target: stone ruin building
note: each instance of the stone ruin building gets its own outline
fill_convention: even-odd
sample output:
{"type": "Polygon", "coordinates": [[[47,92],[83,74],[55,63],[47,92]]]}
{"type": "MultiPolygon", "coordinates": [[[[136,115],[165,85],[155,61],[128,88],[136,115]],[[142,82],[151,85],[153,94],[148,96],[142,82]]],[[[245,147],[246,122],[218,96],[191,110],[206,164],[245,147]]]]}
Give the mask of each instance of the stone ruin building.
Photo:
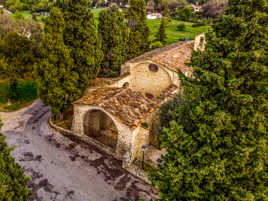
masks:
{"type": "Polygon", "coordinates": [[[147,53],[129,61],[121,66],[121,76],[113,79],[98,78],[92,82],[92,86],[87,89],[84,96],[73,103],[74,109],[72,132],[75,135],[80,137],[84,140],[94,144],[101,149],[122,161],[123,167],[137,176],[144,178],[145,177],[138,167],[143,158],[143,150],[146,163],[151,165],[156,166],[165,150],[158,150],[158,127],[159,123],[158,112],[161,105],[176,94],[180,92],[180,82],[178,70],[181,70],[186,76],[191,77],[193,72],[192,68],[185,65],[190,60],[193,50],[204,49],[204,35],[199,35],[195,41],[180,42],[147,53]],[[146,146],[146,151],[141,149],[146,146]]]}

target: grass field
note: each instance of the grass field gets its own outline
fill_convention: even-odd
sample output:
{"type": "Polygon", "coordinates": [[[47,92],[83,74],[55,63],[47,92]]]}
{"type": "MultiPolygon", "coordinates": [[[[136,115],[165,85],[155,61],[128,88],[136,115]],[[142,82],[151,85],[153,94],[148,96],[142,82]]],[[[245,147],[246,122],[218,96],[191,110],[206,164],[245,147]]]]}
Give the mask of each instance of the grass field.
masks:
{"type": "Polygon", "coordinates": [[[14,111],[24,107],[30,104],[34,100],[38,97],[36,84],[32,81],[23,81],[19,82],[18,88],[19,100],[15,101],[11,100],[12,101],[12,105],[8,106],[7,104],[10,92],[10,89],[7,81],[4,82],[0,81],[0,111],[7,112],[14,111]]]}
{"type": "MultiPolygon", "coordinates": [[[[165,45],[168,45],[179,41],[180,38],[185,38],[194,39],[196,35],[200,34],[201,33],[207,33],[209,29],[209,26],[193,27],[192,28],[192,23],[184,22],[186,26],[186,29],[183,31],[177,31],[177,25],[183,22],[172,19],[171,22],[169,22],[166,28],[167,40],[167,44],[165,45]]],[[[158,30],[160,25],[161,19],[158,19],[154,20],[147,20],[147,24],[150,30],[150,39],[152,42],[155,38],[155,34],[156,34],[158,30]]],[[[98,24],[98,18],[99,14],[103,9],[104,8],[100,8],[98,9],[92,9],[92,13],[93,13],[95,19],[95,23],[98,24]]]]}
{"type": "MultiPolygon", "coordinates": [[[[28,19],[32,19],[33,17],[33,13],[32,15],[31,11],[18,11],[10,16],[14,17],[12,18],[16,18],[16,15],[19,15],[23,17],[23,19],[28,20],[28,19]]],[[[38,22],[42,22],[41,21],[42,16],[37,16],[36,18],[38,22]]]]}
{"type": "MultiPolygon", "coordinates": [[[[209,31],[209,26],[193,27],[192,28],[192,23],[184,22],[187,28],[183,31],[177,31],[177,25],[182,22],[172,19],[168,24],[166,29],[167,39],[167,45],[174,43],[179,41],[179,38],[185,38],[194,39],[195,36],[201,33],[205,33],[209,31]]],[[[157,20],[147,20],[148,27],[150,28],[150,39],[152,42],[155,38],[155,35],[157,32],[159,28],[161,20],[159,19],[155,19],[157,20]]],[[[92,9],[91,11],[93,14],[95,19],[95,23],[98,24],[98,18],[99,14],[103,9],[104,8],[99,8],[97,9],[92,9]]],[[[23,16],[24,19],[31,19],[32,15],[30,11],[19,11],[19,14],[23,16]]],[[[37,17],[38,21],[41,21],[41,17],[39,16],[37,17]]],[[[12,15],[15,16],[15,14],[12,15]]]]}
{"type": "MultiPolygon", "coordinates": [[[[180,38],[185,38],[194,39],[195,37],[196,36],[201,33],[207,33],[209,29],[209,26],[193,27],[192,28],[192,23],[184,22],[182,23],[185,23],[186,27],[184,31],[177,31],[177,25],[183,22],[180,22],[172,19],[167,25],[166,29],[167,39],[167,45],[174,43],[179,41],[180,38]]],[[[155,39],[155,35],[158,31],[160,24],[161,20],[159,19],[155,19],[157,20],[147,20],[147,24],[150,29],[150,40],[154,41],[153,40],[155,39]]]]}

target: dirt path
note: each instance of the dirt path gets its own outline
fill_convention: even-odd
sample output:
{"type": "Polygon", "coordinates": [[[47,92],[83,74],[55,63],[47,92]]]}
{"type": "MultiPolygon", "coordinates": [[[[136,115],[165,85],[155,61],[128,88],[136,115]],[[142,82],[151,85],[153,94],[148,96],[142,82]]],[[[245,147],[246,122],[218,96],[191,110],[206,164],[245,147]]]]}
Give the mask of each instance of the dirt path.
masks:
{"type": "Polygon", "coordinates": [[[137,201],[141,198],[149,201],[151,197],[155,197],[155,194],[151,188],[143,182],[137,179],[121,168],[120,162],[88,145],[75,143],[56,132],[49,127],[47,121],[51,114],[49,108],[45,106],[38,100],[29,107],[14,113],[0,113],[4,123],[2,130],[7,136],[7,144],[17,146],[12,154],[23,167],[25,171],[32,179],[30,187],[33,191],[31,198],[32,201],[137,201]]]}

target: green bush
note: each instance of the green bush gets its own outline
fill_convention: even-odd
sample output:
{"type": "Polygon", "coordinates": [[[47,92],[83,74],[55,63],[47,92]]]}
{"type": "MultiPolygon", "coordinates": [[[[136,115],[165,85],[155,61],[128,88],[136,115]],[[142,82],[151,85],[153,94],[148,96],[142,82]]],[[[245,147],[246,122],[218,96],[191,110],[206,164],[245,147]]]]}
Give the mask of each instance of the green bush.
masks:
{"type": "Polygon", "coordinates": [[[187,28],[186,27],[185,23],[180,23],[177,27],[177,31],[183,31],[187,28]]]}
{"type": "Polygon", "coordinates": [[[151,49],[155,49],[163,47],[163,44],[159,41],[155,41],[157,42],[153,42],[151,45],[151,49]]]}
{"type": "Polygon", "coordinates": [[[189,21],[192,15],[192,9],[188,7],[184,7],[184,8],[177,11],[178,17],[180,21],[189,21]]]}
{"type": "MultiPolygon", "coordinates": [[[[15,92],[16,100],[23,102],[27,102],[35,99],[38,97],[37,86],[35,82],[31,81],[20,81],[17,86],[15,92]]],[[[10,85],[9,87],[8,83],[0,83],[0,103],[6,103],[8,100],[8,98],[14,97],[14,94],[11,94],[10,85]]]]}
{"type": "MultiPolygon", "coordinates": [[[[24,175],[24,171],[23,170],[19,164],[15,162],[14,158],[10,155],[12,148],[8,147],[8,146],[5,141],[5,136],[0,133],[0,201],[28,201],[30,196],[31,192],[28,188],[27,185],[30,179],[25,177],[24,175]]],[[[0,121],[0,129],[1,127],[1,119],[0,121]]]]}

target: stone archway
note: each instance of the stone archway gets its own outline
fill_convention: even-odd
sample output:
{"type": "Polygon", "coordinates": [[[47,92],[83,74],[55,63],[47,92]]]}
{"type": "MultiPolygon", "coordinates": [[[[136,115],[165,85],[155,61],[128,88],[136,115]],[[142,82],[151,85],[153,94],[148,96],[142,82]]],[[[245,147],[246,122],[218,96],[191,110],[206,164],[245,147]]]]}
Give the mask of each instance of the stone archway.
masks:
{"type": "Polygon", "coordinates": [[[116,149],[116,147],[118,139],[118,130],[115,124],[111,118],[104,112],[102,110],[94,109],[89,111],[85,114],[85,115],[83,123],[84,129],[84,134],[94,139],[107,146],[108,146],[114,150],[116,149]]]}

